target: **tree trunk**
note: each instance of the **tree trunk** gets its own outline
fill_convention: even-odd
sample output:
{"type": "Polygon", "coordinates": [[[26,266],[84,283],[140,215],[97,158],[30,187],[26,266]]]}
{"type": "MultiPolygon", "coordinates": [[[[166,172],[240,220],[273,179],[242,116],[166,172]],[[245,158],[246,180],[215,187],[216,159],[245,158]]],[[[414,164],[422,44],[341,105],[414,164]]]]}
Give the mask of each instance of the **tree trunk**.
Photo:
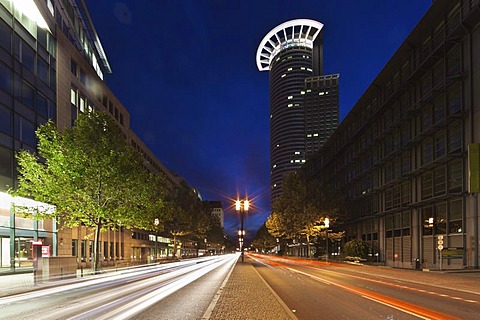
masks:
{"type": "Polygon", "coordinates": [[[93,273],[97,273],[100,269],[100,263],[99,250],[100,230],[100,224],[99,222],[96,226],[95,231],[93,251],[92,269],[93,273]]]}
{"type": "Polygon", "coordinates": [[[174,233],[174,240],[173,238],[174,243],[173,258],[176,258],[177,249],[177,245],[176,236],[174,233]]]}
{"type": "Polygon", "coordinates": [[[308,258],[312,257],[310,256],[311,254],[311,250],[309,236],[307,233],[306,237],[307,243],[307,258],[308,258]]]}

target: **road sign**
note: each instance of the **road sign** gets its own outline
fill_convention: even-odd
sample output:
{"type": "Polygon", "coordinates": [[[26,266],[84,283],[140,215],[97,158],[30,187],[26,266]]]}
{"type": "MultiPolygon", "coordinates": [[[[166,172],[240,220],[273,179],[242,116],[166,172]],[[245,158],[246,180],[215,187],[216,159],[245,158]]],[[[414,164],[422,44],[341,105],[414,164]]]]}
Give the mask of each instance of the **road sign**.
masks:
{"type": "Polygon", "coordinates": [[[444,248],[445,247],[441,244],[440,243],[437,247],[438,250],[443,250],[444,248]]]}

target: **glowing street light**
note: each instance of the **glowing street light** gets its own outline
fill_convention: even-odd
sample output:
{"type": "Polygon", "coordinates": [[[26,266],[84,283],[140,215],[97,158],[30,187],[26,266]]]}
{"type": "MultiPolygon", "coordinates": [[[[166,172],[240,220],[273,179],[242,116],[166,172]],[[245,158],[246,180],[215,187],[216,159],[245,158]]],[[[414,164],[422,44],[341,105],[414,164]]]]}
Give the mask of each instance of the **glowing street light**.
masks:
{"type": "Polygon", "coordinates": [[[248,198],[243,200],[236,200],[235,205],[236,211],[240,214],[241,220],[241,227],[239,231],[239,239],[240,247],[242,262],[244,262],[244,252],[243,247],[245,234],[244,225],[244,213],[248,213],[249,207],[249,202],[248,198]]]}
{"type": "Polygon", "coordinates": [[[329,253],[328,246],[329,239],[328,238],[328,230],[330,223],[329,219],[328,217],[324,219],[324,223],[326,231],[326,262],[328,262],[329,253]]]}

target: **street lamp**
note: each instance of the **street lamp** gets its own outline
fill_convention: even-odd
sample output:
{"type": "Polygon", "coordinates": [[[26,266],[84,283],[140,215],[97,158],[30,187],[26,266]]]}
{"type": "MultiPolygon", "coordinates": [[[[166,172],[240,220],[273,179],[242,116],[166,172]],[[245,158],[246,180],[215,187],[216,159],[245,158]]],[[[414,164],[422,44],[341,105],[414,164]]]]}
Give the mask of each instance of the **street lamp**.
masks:
{"type": "Polygon", "coordinates": [[[328,238],[328,232],[329,224],[330,222],[328,216],[327,219],[326,217],[324,221],[326,232],[326,262],[328,262],[329,253],[328,246],[329,239],[328,238]]]}
{"type": "Polygon", "coordinates": [[[239,231],[239,237],[240,247],[242,262],[244,262],[244,253],[243,248],[245,232],[244,227],[244,214],[248,213],[249,206],[249,202],[248,198],[243,200],[236,200],[235,206],[236,210],[240,215],[241,219],[241,227],[239,231]],[[242,204],[243,201],[243,206],[242,204]]]}

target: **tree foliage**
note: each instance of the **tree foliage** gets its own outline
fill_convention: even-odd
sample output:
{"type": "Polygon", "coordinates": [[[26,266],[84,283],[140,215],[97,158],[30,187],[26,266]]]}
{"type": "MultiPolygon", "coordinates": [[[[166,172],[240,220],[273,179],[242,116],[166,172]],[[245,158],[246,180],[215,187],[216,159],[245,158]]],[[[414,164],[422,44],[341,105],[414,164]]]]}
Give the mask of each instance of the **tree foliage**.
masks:
{"type": "Polygon", "coordinates": [[[276,246],[277,246],[277,242],[275,237],[274,237],[269,233],[265,224],[262,225],[262,226],[257,232],[252,242],[251,246],[261,251],[266,251],[270,250],[276,246]]]}
{"type": "Polygon", "coordinates": [[[55,205],[57,210],[53,213],[38,211],[38,217],[42,219],[56,218],[63,227],[84,226],[95,229],[94,256],[94,266],[97,271],[99,267],[98,250],[98,243],[100,231],[121,226],[129,228],[152,229],[155,218],[162,222],[167,219],[167,214],[163,207],[166,193],[166,183],[162,176],[152,174],[143,167],[143,158],[125,140],[119,127],[109,115],[100,112],[80,115],[73,127],[62,132],[58,131],[52,120],[39,127],[36,133],[38,141],[38,155],[25,151],[17,152],[19,179],[17,194],[55,205]]]}
{"type": "Polygon", "coordinates": [[[369,243],[362,240],[359,240],[355,239],[346,243],[343,248],[344,253],[346,256],[357,257],[364,259],[367,259],[370,252],[370,245],[369,243]]]}
{"type": "MultiPolygon", "coordinates": [[[[272,207],[272,213],[266,222],[266,226],[270,234],[275,237],[296,238],[305,238],[309,247],[311,238],[319,236],[324,228],[324,222],[327,217],[332,221],[339,217],[340,209],[340,203],[337,196],[326,186],[321,185],[317,179],[307,181],[301,172],[294,172],[286,175],[283,180],[282,187],[282,194],[274,200],[272,207]]],[[[308,251],[310,254],[310,247],[308,251]]]]}
{"type": "Polygon", "coordinates": [[[181,237],[189,235],[200,239],[206,237],[207,234],[211,227],[208,214],[208,210],[190,186],[183,180],[180,185],[171,190],[168,200],[168,207],[171,214],[171,219],[166,223],[165,227],[166,231],[172,235],[174,239],[174,255],[176,255],[177,247],[177,237],[181,237]]]}

